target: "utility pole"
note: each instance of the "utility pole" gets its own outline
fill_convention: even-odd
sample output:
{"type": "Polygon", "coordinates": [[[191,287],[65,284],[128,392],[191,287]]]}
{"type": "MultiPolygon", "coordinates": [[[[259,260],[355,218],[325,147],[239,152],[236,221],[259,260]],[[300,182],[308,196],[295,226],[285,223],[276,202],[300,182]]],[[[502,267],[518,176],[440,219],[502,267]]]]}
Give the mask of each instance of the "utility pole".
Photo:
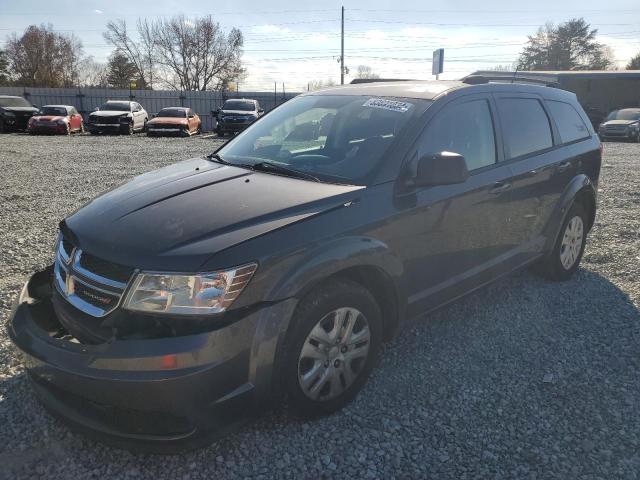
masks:
{"type": "Polygon", "coordinates": [[[342,6],[341,9],[341,55],[340,59],[341,77],[341,85],[344,85],[344,6],[342,6]]]}

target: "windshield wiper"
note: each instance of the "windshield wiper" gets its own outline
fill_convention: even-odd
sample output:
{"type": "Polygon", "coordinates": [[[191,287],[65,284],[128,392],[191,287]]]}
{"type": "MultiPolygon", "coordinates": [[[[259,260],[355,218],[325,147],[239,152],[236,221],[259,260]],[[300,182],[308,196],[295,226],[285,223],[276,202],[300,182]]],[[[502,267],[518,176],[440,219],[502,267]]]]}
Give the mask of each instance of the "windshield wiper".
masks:
{"type": "Polygon", "coordinates": [[[321,182],[318,178],[308,173],[297,170],[274,163],[266,161],[262,161],[254,164],[240,165],[254,170],[277,173],[288,176],[303,179],[311,180],[317,182],[321,182]]]}
{"type": "Polygon", "coordinates": [[[215,153],[210,154],[205,157],[211,161],[213,161],[226,165],[232,165],[231,163],[222,158],[219,154],[215,153]]]}

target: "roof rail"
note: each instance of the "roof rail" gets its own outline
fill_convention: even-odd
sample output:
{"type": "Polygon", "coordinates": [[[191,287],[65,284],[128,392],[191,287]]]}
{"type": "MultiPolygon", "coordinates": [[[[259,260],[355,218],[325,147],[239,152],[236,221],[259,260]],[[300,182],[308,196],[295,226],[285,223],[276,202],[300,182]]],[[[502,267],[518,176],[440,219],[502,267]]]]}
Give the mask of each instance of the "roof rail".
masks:
{"type": "Polygon", "coordinates": [[[484,84],[492,82],[509,83],[521,83],[542,85],[552,87],[558,87],[560,83],[555,80],[517,73],[510,75],[501,75],[499,74],[495,75],[473,74],[466,77],[461,80],[464,83],[471,85],[484,84]]]}
{"type": "Polygon", "coordinates": [[[416,80],[410,79],[389,79],[377,78],[373,79],[361,78],[356,78],[351,81],[350,84],[376,83],[377,82],[395,82],[410,81],[414,81],[416,80]]]}

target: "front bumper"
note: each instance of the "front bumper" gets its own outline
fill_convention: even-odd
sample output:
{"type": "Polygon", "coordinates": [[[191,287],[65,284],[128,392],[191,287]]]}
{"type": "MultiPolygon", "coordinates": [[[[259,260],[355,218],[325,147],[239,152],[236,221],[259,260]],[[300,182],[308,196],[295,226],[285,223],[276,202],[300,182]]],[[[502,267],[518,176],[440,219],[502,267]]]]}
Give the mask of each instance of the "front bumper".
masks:
{"type": "Polygon", "coordinates": [[[637,131],[632,131],[629,130],[625,131],[599,131],[598,134],[601,140],[631,140],[636,139],[638,135],[637,131]]]}
{"type": "Polygon", "coordinates": [[[147,129],[146,131],[148,136],[166,136],[187,135],[189,134],[188,130],[184,127],[179,126],[165,127],[155,127],[152,125],[147,125],[147,129]]]}
{"type": "Polygon", "coordinates": [[[13,343],[18,347],[37,396],[50,412],[84,433],[120,447],[165,453],[200,447],[210,442],[251,417],[273,392],[271,379],[277,344],[282,332],[281,320],[292,311],[291,301],[285,301],[257,311],[230,325],[215,331],[180,337],[134,340],[116,340],[96,345],[82,344],[63,332],[46,294],[50,273],[45,271],[34,275],[21,291],[8,325],[8,333],[13,343]]]}
{"type": "Polygon", "coordinates": [[[28,133],[35,134],[65,134],[67,130],[66,129],[66,125],[59,125],[30,125],[27,129],[28,133]]]}
{"type": "Polygon", "coordinates": [[[244,130],[250,126],[254,122],[242,123],[227,123],[219,122],[216,127],[216,131],[220,132],[231,133],[239,132],[244,130]]]}
{"type": "Polygon", "coordinates": [[[119,123],[90,123],[86,126],[91,133],[106,133],[104,132],[116,133],[128,131],[129,127],[129,122],[123,122],[119,123]]]}

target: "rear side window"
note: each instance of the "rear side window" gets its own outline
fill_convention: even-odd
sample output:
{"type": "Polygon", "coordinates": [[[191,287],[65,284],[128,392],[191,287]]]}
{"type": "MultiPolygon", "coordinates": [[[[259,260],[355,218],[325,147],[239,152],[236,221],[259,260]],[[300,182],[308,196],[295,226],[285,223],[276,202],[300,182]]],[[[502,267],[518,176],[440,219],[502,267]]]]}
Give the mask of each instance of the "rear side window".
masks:
{"type": "Polygon", "coordinates": [[[580,116],[573,106],[567,103],[558,101],[547,101],[547,105],[556,123],[562,142],[567,143],[577,140],[589,137],[589,130],[580,116]]]}
{"type": "Polygon", "coordinates": [[[539,100],[528,98],[503,98],[498,100],[498,107],[503,128],[505,145],[508,153],[508,158],[513,158],[529,154],[549,148],[553,146],[552,135],[549,120],[539,100]]]}
{"type": "Polygon", "coordinates": [[[457,153],[464,156],[469,170],[473,170],[496,163],[496,154],[494,128],[491,113],[488,102],[482,99],[447,106],[432,119],[421,143],[421,155],[446,151],[457,153]]]}

